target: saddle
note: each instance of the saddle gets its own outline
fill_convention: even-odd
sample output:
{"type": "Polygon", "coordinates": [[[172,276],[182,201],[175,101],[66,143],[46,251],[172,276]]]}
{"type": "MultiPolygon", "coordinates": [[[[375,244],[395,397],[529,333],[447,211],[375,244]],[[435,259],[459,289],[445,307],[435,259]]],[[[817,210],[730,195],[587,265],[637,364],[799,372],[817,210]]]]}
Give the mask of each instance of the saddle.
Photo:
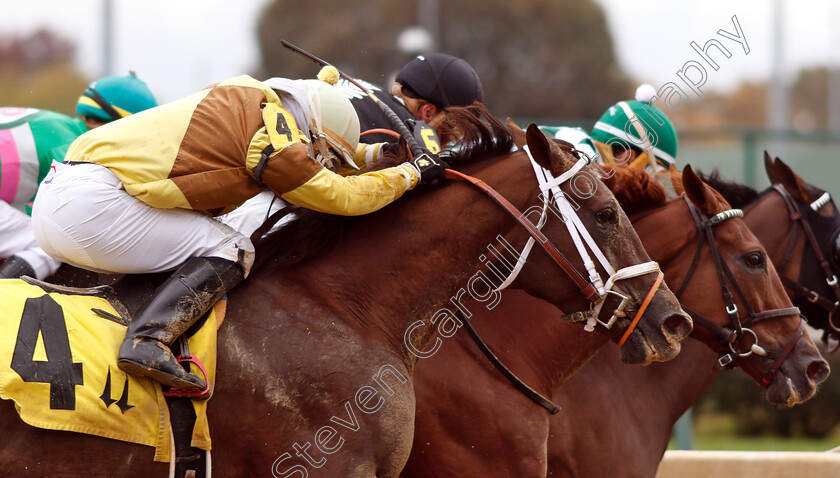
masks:
{"type": "MultiPolygon", "coordinates": [[[[33,426],[92,434],[155,447],[155,461],[171,462],[171,476],[205,476],[210,440],[205,400],[196,400],[178,393],[168,394],[155,382],[125,374],[116,367],[117,351],[131,317],[166,278],[167,273],[124,276],[108,285],[89,287],[61,286],[26,277],[21,280],[0,280],[0,295],[14,298],[0,301],[0,327],[9,327],[0,334],[9,336],[0,346],[0,359],[5,361],[11,348],[11,369],[4,367],[0,371],[0,397],[15,400],[21,419],[33,426]],[[44,398],[35,396],[39,387],[44,398]],[[59,411],[74,410],[69,414],[59,411]]],[[[216,329],[222,322],[225,303],[224,298],[173,345],[173,352],[204,364],[209,384],[215,379],[216,329]]]]}

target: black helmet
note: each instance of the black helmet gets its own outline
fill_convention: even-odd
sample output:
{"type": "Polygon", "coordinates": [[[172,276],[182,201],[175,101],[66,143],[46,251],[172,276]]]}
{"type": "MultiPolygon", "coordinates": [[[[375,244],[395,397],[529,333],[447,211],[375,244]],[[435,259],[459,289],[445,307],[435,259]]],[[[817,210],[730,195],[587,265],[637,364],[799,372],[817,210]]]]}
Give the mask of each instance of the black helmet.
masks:
{"type": "Polygon", "coordinates": [[[463,59],[443,53],[433,53],[425,55],[419,55],[408,63],[396,76],[396,82],[406,86],[421,98],[430,102],[439,107],[458,106],[467,106],[476,101],[483,102],[483,91],[481,83],[473,68],[463,59]]]}

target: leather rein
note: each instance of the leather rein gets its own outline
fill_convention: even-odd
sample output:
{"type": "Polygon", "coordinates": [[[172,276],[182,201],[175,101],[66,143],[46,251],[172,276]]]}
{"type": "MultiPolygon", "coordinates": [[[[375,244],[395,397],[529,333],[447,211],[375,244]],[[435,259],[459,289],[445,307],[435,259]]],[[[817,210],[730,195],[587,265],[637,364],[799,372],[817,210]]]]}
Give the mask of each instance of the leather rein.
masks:
{"type": "MultiPolygon", "coordinates": [[[[589,282],[549,239],[540,231],[545,222],[549,199],[549,195],[544,195],[543,213],[537,226],[530,222],[523,213],[499,193],[482,180],[451,169],[446,170],[446,178],[466,180],[487,195],[516,220],[531,236],[517,262],[517,267],[498,290],[503,289],[512,282],[525,262],[533,244],[537,242],[576,285],[582,294],[593,304],[603,305],[609,294],[617,295],[622,299],[609,321],[605,322],[598,319],[602,307],[590,310],[588,327],[594,328],[593,321],[609,329],[619,317],[627,316],[623,311],[630,298],[611,290],[612,285],[619,280],[656,272],[658,275],[618,344],[622,346],[637,325],[663,280],[663,275],[657,263],[652,261],[627,267],[616,271],[606,261],[602,254],[583,227],[574,211],[559,191],[559,186],[574,176],[588,161],[581,158],[576,165],[557,178],[536,163],[526,147],[526,151],[533,165],[543,194],[553,190],[556,204],[561,210],[567,226],[590,273],[589,282]],[[582,245],[581,233],[585,234],[590,247],[611,275],[604,285],[594,270],[594,265],[582,245]],[[577,218],[577,226],[569,224],[577,218]],[[560,207],[563,201],[569,208],[560,207]]],[[[480,350],[496,369],[526,396],[553,414],[560,412],[559,407],[523,382],[501,362],[480,337],[464,314],[459,310],[456,315],[480,350]]]]}
{"type": "MultiPolygon", "coordinates": [[[[759,345],[757,335],[750,327],[767,320],[793,315],[799,315],[801,311],[796,307],[775,309],[757,312],[753,309],[732,272],[722,257],[713,233],[713,226],[730,219],[743,216],[741,209],[730,209],[709,217],[697,209],[687,198],[683,196],[694,219],[699,233],[698,245],[691,265],[685,278],[675,294],[678,299],[686,289],[699,261],[704,244],[708,244],[714,261],[725,305],[725,309],[730,321],[729,327],[722,326],[684,305],[682,306],[692,317],[695,323],[712,332],[727,350],[718,357],[718,364],[724,368],[734,367],[736,359],[746,357],[754,353],[761,356],[767,356],[766,350],[759,345]],[[734,300],[730,285],[740,299],[747,312],[747,318],[742,323],[739,310],[734,300]],[[752,336],[752,343],[748,348],[740,343],[746,336],[752,336]]],[[[792,350],[798,340],[805,331],[806,322],[800,318],[800,324],[794,336],[770,368],[760,380],[760,385],[765,388],[771,383],[776,372],[792,350]]]]}
{"type": "MultiPolygon", "coordinates": [[[[611,289],[617,280],[626,279],[658,271],[657,277],[618,344],[623,345],[637,325],[663,280],[663,275],[657,263],[652,261],[623,268],[617,271],[610,265],[581,223],[576,213],[564,198],[559,186],[570,179],[590,162],[586,159],[581,159],[570,169],[557,178],[536,163],[527,146],[524,149],[530,160],[538,180],[544,201],[541,218],[536,226],[530,222],[523,213],[499,193],[482,180],[451,169],[445,169],[446,178],[465,180],[483,192],[507,212],[529,233],[530,237],[509,277],[497,289],[503,289],[512,283],[525,263],[534,243],[538,243],[574,283],[581,293],[594,306],[590,311],[579,313],[583,320],[587,320],[586,330],[592,331],[598,323],[608,330],[619,317],[625,317],[624,309],[629,301],[627,297],[611,289]],[[556,204],[562,212],[571,235],[589,273],[589,281],[541,231],[546,220],[550,197],[554,198],[556,204]],[[600,314],[609,294],[622,298],[608,321],[600,321],[600,314]],[[610,276],[605,285],[595,270],[594,262],[590,259],[583,242],[587,243],[610,276]]],[[[480,337],[464,314],[458,309],[456,315],[480,350],[497,370],[501,373],[519,390],[530,399],[555,415],[561,408],[528,386],[504,365],[480,337]]],[[[361,134],[381,133],[399,137],[397,133],[384,129],[368,130],[361,134]]]]}

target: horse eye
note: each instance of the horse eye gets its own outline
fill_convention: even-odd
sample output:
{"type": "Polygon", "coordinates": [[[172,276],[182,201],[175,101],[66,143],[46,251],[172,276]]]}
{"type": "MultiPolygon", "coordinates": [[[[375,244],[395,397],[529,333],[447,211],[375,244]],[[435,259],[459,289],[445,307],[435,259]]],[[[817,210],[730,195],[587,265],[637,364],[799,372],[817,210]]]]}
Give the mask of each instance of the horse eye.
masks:
{"type": "Polygon", "coordinates": [[[613,222],[616,216],[615,214],[615,210],[611,208],[606,208],[597,212],[596,216],[599,222],[604,223],[613,222]]]}
{"type": "Polygon", "coordinates": [[[761,252],[757,251],[747,254],[745,257],[745,262],[748,266],[753,267],[759,267],[765,265],[765,255],[761,252]]]}

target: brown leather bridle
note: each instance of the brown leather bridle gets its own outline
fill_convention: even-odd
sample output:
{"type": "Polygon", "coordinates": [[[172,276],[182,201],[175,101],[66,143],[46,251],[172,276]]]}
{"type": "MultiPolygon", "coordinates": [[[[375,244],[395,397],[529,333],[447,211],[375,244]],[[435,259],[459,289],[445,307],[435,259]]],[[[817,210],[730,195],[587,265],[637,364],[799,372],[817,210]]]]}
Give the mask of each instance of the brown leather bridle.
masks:
{"type": "MultiPolygon", "coordinates": [[[[754,353],[763,356],[768,353],[758,344],[758,337],[750,327],[767,320],[793,315],[799,315],[801,311],[796,307],[775,309],[757,312],[753,309],[730,269],[722,257],[717,245],[712,227],[734,217],[743,217],[743,212],[738,209],[731,209],[717,214],[710,218],[696,208],[687,198],[683,196],[694,219],[699,233],[698,245],[691,265],[685,278],[675,294],[678,299],[686,289],[699,261],[704,243],[708,243],[715,265],[725,305],[725,309],[730,321],[730,327],[722,326],[684,305],[682,306],[692,317],[696,325],[704,327],[719,339],[725,349],[718,359],[720,367],[729,368],[734,367],[737,359],[746,357],[754,353]],[[735,303],[730,285],[740,299],[747,312],[748,318],[742,322],[738,307],[735,303]],[[742,352],[741,342],[747,335],[752,335],[753,341],[746,351],[742,352]]],[[[766,389],[783,362],[791,352],[797,341],[805,331],[806,322],[800,318],[800,324],[794,336],[758,383],[766,389]]]]}
{"type": "Polygon", "coordinates": [[[834,323],[840,313],[840,285],[831,265],[825,256],[816,238],[812,226],[806,216],[802,211],[800,207],[809,207],[815,212],[830,202],[830,197],[826,193],[817,200],[806,206],[801,206],[781,184],[775,184],[771,187],[783,198],[789,213],[789,219],[795,224],[799,224],[823,272],[826,283],[831,290],[834,300],[824,296],[803,284],[798,280],[794,280],[781,274],[786,268],[791,260],[799,229],[794,227],[788,243],[784,259],[778,268],[783,284],[812,303],[828,312],[828,330],[825,334],[840,335],[840,325],[834,323]]]}

